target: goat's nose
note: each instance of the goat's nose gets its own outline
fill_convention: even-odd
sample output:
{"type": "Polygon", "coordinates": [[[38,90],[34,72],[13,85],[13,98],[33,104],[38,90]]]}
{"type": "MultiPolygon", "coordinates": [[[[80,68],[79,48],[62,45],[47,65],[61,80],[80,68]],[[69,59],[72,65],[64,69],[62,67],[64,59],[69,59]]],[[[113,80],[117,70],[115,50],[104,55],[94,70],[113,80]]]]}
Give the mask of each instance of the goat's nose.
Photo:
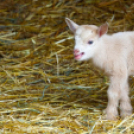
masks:
{"type": "Polygon", "coordinates": [[[80,52],[78,49],[75,49],[74,52],[74,54],[76,54],[80,52]]]}

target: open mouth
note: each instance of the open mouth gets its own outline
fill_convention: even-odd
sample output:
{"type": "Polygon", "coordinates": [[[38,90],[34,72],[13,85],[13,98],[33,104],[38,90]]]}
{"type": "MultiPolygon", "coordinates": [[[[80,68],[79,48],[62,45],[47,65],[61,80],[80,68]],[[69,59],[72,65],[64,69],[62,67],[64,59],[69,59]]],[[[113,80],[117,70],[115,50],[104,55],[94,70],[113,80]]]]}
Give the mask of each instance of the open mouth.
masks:
{"type": "Polygon", "coordinates": [[[75,54],[75,59],[77,60],[81,59],[81,58],[84,54],[84,52],[82,52],[78,54],[75,54]]]}

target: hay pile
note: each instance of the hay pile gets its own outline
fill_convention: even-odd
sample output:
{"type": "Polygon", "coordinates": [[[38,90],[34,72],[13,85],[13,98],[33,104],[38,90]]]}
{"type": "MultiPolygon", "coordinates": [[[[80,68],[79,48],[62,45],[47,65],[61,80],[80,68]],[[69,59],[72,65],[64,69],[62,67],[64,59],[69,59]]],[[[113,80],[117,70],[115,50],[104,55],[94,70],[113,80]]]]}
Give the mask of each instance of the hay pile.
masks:
{"type": "MultiPolygon", "coordinates": [[[[0,2],[0,116],[0,134],[21,134],[25,133],[34,134],[42,133],[47,134],[98,134],[117,133],[132,134],[134,130],[134,115],[131,116],[123,120],[113,121],[108,121],[102,120],[102,110],[106,107],[107,101],[107,97],[106,90],[109,84],[108,79],[97,69],[89,62],[76,62],[73,57],[73,49],[74,43],[73,36],[64,21],[65,17],[68,17],[80,24],[94,24],[98,26],[107,21],[110,24],[109,33],[121,31],[134,30],[134,7],[133,0],[125,1],[127,0],[68,0],[28,0],[24,1],[18,0],[4,0],[0,2]]],[[[133,84],[134,80],[133,78],[130,79],[131,93],[131,99],[134,107],[134,88],[133,84]]]]}

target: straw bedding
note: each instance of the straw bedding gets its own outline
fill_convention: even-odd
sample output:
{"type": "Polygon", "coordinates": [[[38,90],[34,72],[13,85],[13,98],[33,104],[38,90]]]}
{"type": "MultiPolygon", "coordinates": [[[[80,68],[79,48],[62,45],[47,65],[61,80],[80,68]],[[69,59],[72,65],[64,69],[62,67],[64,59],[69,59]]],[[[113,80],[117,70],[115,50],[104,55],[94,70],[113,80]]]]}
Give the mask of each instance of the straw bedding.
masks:
{"type": "MultiPolygon", "coordinates": [[[[127,0],[83,0],[28,0],[24,1],[18,0],[6,0],[0,2],[0,116],[0,133],[5,134],[21,134],[25,133],[34,134],[40,133],[49,134],[112,134],[117,133],[132,134],[134,130],[134,116],[133,114],[123,120],[111,121],[102,120],[103,115],[102,110],[107,106],[107,90],[109,83],[108,78],[99,70],[92,65],[90,61],[80,62],[75,62],[73,55],[73,49],[74,43],[73,36],[65,23],[65,17],[69,17],[79,24],[89,24],[100,25],[107,21],[109,25],[109,33],[112,33],[120,31],[130,31],[134,30],[134,5],[133,0],[125,1],[127,0]]],[[[133,107],[134,105],[134,80],[132,76],[130,79],[130,95],[133,107]]]]}

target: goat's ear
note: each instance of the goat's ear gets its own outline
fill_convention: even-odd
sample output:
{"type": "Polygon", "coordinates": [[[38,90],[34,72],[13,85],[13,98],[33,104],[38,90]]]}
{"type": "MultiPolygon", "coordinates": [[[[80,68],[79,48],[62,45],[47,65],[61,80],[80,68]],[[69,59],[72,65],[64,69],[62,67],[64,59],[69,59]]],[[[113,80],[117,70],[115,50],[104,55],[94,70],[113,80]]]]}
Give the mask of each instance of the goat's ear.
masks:
{"type": "Polygon", "coordinates": [[[101,25],[98,30],[98,33],[99,37],[100,37],[107,33],[108,31],[108,24],[106,23],[102,25],[101,25]]]}
{"type": "Polygon", "coordinates": [[[76,29],[80,26],[78,25],[74,22],[71,20],[67,18],[65,18],[65,22],[66,22],[70,30],[74,33],[76,32],[76,29]]]}

